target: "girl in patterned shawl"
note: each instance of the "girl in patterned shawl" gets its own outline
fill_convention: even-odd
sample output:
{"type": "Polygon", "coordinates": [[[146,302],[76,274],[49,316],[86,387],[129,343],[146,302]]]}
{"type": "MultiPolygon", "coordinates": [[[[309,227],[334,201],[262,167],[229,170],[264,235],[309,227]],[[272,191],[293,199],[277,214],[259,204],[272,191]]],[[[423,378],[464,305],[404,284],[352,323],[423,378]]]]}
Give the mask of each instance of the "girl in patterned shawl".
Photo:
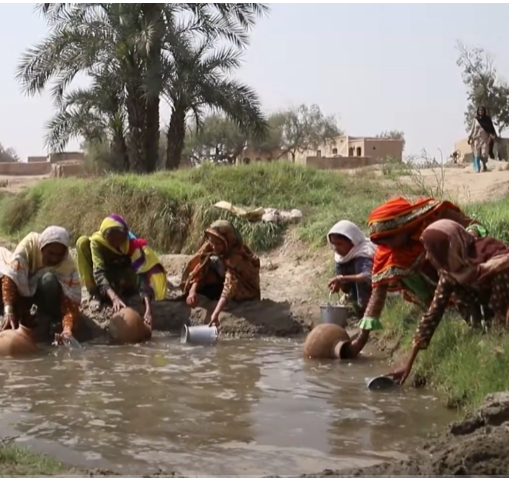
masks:
{"type": "Polygon", "coordinates": [[[181,287],[186,297],[187,304],[191,307],[195,307],[198,302],[198,293],[212,300],[219,300],[212,315],[210,325],[220,325],[219,314],[230,300],[237,301],[260,300],[260,260],[243,241],[241,235],[231,223],[225,220],[218,220],[205,230],[205,243],[187,265],[182,276],[181,287]]]}

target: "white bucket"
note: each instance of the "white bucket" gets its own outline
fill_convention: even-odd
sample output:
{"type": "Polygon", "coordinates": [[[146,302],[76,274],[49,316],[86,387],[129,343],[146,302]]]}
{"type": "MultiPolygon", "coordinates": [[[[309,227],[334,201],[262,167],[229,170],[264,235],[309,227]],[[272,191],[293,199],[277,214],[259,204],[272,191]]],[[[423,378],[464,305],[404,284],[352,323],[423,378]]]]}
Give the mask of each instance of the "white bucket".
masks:
{"type": "Polygon", "coordinates": [[[218,338],[218,330],[216,326],[201,325],[199,326],[191,326],[183,325],[181,332],[181,343],[190,343],[204,345],[212,345],[216,343],[218,338]]]}

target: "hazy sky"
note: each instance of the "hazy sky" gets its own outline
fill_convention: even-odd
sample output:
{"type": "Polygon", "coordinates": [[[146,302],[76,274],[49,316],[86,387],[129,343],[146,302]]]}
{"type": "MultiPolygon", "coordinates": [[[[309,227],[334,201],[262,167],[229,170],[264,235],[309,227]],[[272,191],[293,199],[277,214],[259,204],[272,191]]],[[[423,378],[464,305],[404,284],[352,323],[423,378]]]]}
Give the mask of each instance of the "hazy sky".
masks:
{"type": "MultiPolygon", "coordinates": [[[[406,154],[418,153],[425,147],[431,155],[438,155],[437,147],[447,155],[451,152],[455,141],[464,135],[463,114],[467,99],[456,60],[455,42],[459,39],[466,43],[481,46],[493,54],[500,74],[509,77],[508,32],[509,5],[498,4],[273,4],[270,16],[260,21],[256,27],[239,77],[257,90],[267,110],[273,110],[293,104],[317,103],[325,113],[337,115],[343,129],[353,135],[374,135],[384,130],[403,129],[407,140],[406,154]]],[[[23,96],[14,78],[14,70],[23,51],[44,37],[47,31],[44,21],[33,13],[34,4],[0,4],[0,112],[0,142],[17,150],[21,157],[44,154],[44,124],[52,116],[52,106],[48,96],[29,98],[23,96]]],[[[167,121],[168,111],[166,107],[163,111],[163,122],[167,121]]]]}

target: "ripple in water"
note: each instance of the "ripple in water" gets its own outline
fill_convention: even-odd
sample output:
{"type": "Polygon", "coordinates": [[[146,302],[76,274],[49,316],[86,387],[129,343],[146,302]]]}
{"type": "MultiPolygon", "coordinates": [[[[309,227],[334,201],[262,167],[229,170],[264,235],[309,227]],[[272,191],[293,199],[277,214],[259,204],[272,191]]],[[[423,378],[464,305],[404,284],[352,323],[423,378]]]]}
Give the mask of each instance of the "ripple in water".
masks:
{"type": "Polygon", "coordinates": [[[90,346],[71,354],[63,349],[35,359],[4,361],[0,373],[0,398],[3,404],[0,417],[14,419],[22,441],[42,437],[79,452],[89,461],[104,459],[126,466],[145,465],[188,473],[247,474],[292,474],[367,464],[415,448],[417,429],[423,434],[451,419],[451,414],[437,405],[435,398],[427,392],[421,394],[410,389],[390,394],[372,393],[366,390],[364,378],[385,372],[385,364],[368,358],[350,363],[302,360],[301,345],[286,340],[224,341],[213,347],[194,347],[183,345],[176,339],[157,337],[153,343],[132,347],[90,346]]]}

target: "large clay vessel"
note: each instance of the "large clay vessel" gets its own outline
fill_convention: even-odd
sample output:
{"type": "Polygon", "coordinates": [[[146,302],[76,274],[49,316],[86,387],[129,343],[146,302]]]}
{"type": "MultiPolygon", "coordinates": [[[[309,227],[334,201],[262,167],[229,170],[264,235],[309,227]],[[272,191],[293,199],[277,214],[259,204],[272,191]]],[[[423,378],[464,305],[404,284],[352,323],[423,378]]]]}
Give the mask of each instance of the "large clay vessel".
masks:
{"type": "Polygon", "coordinates": [[[36,339],[33,333],[27,328],[21,325],[16,330],[8,329],[0,332],[0,356],[9,356],[16,357],[35,354],[38,350],[36,339]]]}
{"type": "Polygon", "coordinates": [[[350,342],[350,338],[348,334],[343,328],[338,325],[329,323],[324,323],[315,327],[307,336],[304,345],[304,356],[307,358],[321,359],[348,358],[348,346],[350,342]]]}
{"type": "Polygon", "coordinates": [[[118,345],[139,343],[151,339],[151,329],[144,321],[140,314],[132,308],[126,307],[112,317],[109,323],[109,333],[111,342],[118,345]]]}

